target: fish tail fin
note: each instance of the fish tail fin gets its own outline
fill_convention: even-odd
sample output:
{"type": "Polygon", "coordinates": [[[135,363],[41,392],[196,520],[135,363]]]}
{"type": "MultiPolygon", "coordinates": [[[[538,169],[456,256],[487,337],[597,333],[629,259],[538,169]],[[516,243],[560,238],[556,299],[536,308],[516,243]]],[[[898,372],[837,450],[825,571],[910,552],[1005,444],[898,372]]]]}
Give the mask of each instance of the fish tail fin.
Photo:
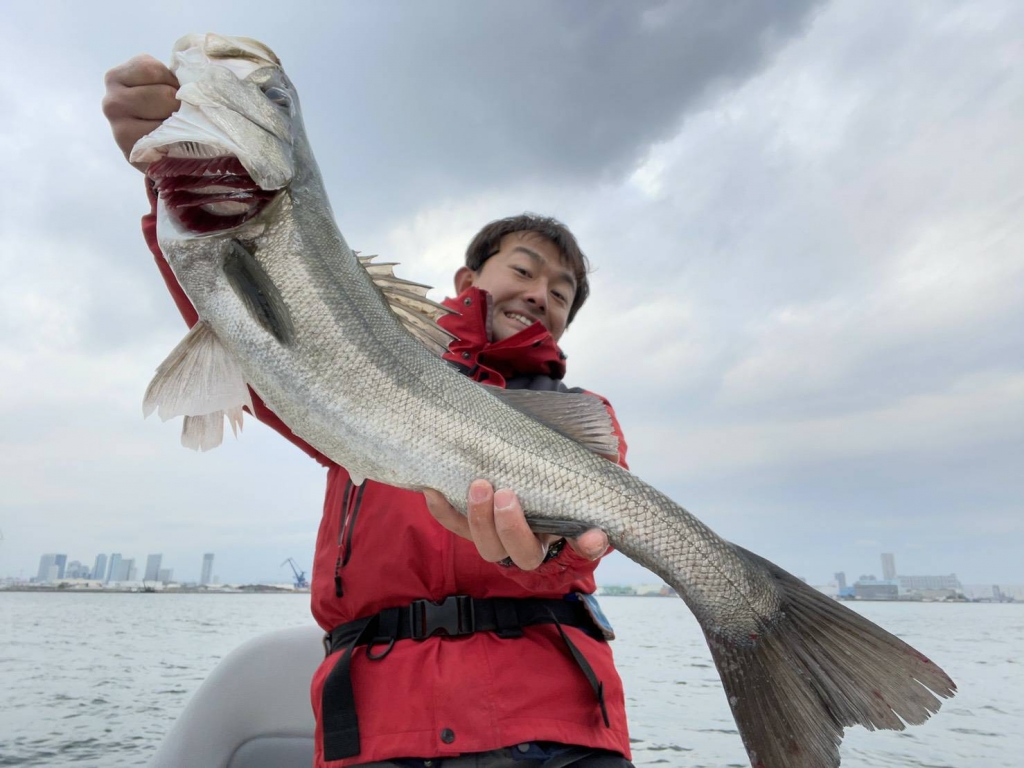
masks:
{"type": "Polygon", "coordinates": [[[143,409],[146,416],[156,410],[163,421],[178,416],[185,416],[181,440],[183,446],[198,450],[208,450],[219,445],[223,438],[223,421],[226,416],[234,434],[241,426],[243,405],[252,409],[252,402],[245,379],[235,360],[206,323],[199,321],[158,368],[145,394],[143,409]]]}
{"type": "Polygon", "coordinates": [[[759,619],[760,629],[738,637],[712,625],[703,628],[753,768],[831,768],[840,764],[839,747],[845,727],[859,724],[869,729],[903,730],[906,724],[921,724],[942,705],[940,699],[953,696],[957,688],[945,672],[918,651],[865,618],[764,559],[738,547],[741,555],[764,567],[781,600],[775,615],[759,619]]]}

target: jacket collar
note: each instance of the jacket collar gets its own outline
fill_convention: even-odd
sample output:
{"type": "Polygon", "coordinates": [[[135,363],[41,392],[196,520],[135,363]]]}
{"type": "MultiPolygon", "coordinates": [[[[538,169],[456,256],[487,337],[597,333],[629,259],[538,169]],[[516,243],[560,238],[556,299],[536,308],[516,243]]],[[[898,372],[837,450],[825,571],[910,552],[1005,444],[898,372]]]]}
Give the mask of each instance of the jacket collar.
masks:
{"type": "Polygon", "coordinates": [[[498,342],[490,342],[491,298],[487,291],[471,286],[457,297],[445,299],[442,304],[457,313],[443,316],[437,323],[456,337],[444,358],[468,370],[469,374],[481,381],[475,372],[478,367],[498,376],[503,380],[492,382],[503,386],[506,379],[524,375],[544,375],[561,380],[565,374],[565,357],[548,330],[538,321],[512,336],[498,342]]]}

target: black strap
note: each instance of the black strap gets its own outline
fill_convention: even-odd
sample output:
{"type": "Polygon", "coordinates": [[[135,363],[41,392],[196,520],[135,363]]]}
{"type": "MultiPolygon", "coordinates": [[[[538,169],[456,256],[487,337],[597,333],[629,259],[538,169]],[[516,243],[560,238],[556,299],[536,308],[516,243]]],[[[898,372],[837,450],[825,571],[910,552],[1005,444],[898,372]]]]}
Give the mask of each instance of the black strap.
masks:
{"type": "Polygon", "coordinates": [[[595,693],[600,707],[605,727],[610,728],[610,722],[606,707],[603,690],[603,682],[598,679],[591,666],[581,651],[570,640],[557,618],[552,614],[551,618],[566,645],[577,664],[583,672],[595,693]]]}
{"type": "Polygon", "coordinates": [[[338,626],[325,636],[324,643],[328,656],[341,650],[342,654],[325,681],[322,694],[322,716],[325,760],[330,761],[359,755],[360,749],[358,720],[350,672],[351,655],[357,646],[365,645],[368,658],[377,662],[389,654],[396,641],[410,639],[421,641],[435,635],[460,636],[482,631],[492,631],[504,638],[521,637],[523,627],[541,624],[555,624],[573,659],[581,669],[595,692],[606,728],[610,726],[601,683],[583,654],[571,641],[563,628],[563,624],[580,628],[596,639],[604,639],[582,602],[562,599],[508,598],[479,599],[466,596],[450,596],[441,603],[418,600],[407,606],[384,609],[378,614],[338,626]]]}
{"type": "Polygon", "coordinates": [[[354,694],[352,689],[349,669],[352,653],[357,644],[365,642],[372,616],[346,625],[351,628],[351,640],[332,670],[324,687],[322,715],[325,755],[338,755],[326,759],[337,759],[358,754],[361,749],[354,694]],[[345,680],[343,685],[330,685],[332,679],[345,680]],[[328,706],[328,689],[330,689],[330,706],[328,706]],[[362,628],[356,629],[357,624],[362,624],[362,628]]]}

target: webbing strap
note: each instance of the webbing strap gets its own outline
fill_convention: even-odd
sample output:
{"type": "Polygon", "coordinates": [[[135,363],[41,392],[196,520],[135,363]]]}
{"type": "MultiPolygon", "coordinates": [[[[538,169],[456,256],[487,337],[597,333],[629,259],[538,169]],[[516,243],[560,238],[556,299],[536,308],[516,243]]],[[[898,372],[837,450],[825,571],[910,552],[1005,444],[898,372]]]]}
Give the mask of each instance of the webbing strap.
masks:
{"type": "Polygon", "coordinates": [[[354,694],[351,683],[350,670],[351,656],[356,646],[364,641],[374,617],[368,617],[346,625],[353,628],[350,641],[325,682],[322,699],[322,710],[321,714],[325,759],[332,760],[358,755],[361,750],[358,722],[354,694]],[[361,628],[356,629],[352,626],[362,623],[361,628]]]}
{"type": "Polygon", "coordinates": [[[602,685],[584,655],[564,632],[563,625],[578,627],[597,639],[604,639],[584,606],[580,602],[557,599],[513,598],[480,599],[453,595],[438,605],[422,599],[404,607],[386,609],[377,615],[357,620],[337,627],[324,638],[328,655],[341,650],[342,654],[325,680],[321,699],[324,759],[330,761],[359,755],[360,745],[357,712],[350,671],[352,653],[357,646],[365,645],[368,658],[375,661],[385,658],[397,640],[413,639],[422,640],[435,634],[456,636],[491,630],[503,638],[521,637],[524,625],[555,624],[572,657],[586,677],[596,695],[605,726],[610,727],[602,685]]]}
{"type": "Polygon", "coordinates": [[[603,689],[603,682],[598,679],[591,666],[583,654],[570,639],[565,632],[562,625],[552,612],[551,618],[566,645],[577,664],[583,672],[595,693],[600,707],[605,727],[610,728],[610,722],[606,707],[603,689]]]}

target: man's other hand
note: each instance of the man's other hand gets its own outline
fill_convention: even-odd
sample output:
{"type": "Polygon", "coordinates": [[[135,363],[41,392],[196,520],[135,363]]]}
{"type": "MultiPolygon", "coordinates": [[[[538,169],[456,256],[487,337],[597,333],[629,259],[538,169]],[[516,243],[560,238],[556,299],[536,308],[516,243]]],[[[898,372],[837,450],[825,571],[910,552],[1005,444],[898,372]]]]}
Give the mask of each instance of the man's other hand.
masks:
{"type": "MultiPolygon", "coordinates": [[[[468,515],[464,516],[447,502],[443,495],[433,489],[424,492],[428,508],[441,525],[456,534],[474,542],[482,558],[490,562],[498,562],[508,558],[522,570],[534,570],[543,562],[549,546],[561,537],[551,534],[535,534],[530,530],[517,497],[510,489],[495,490],[487,480],[476,480],[470,486],[467,499],[468,515]]],[[[582,557],[593,560],[602,556],[609,546],[605,532],[595,528],[587,531],[577,538],[566,540],[582,557]]]]}
{"type": "MultiPolygon", "coordinates": [[[[176,96],[179,84],[175,76],[164,64],[149,55],[139,55],[107,72],[105,77],[106,91],[102,103],[103,112],[110,124],[115,140],[126,159],[137,141],[154,130],[181,105],[176,96]]],[[[133,162],[133,166],[144,172],[147,164],[133,162]]]]}

